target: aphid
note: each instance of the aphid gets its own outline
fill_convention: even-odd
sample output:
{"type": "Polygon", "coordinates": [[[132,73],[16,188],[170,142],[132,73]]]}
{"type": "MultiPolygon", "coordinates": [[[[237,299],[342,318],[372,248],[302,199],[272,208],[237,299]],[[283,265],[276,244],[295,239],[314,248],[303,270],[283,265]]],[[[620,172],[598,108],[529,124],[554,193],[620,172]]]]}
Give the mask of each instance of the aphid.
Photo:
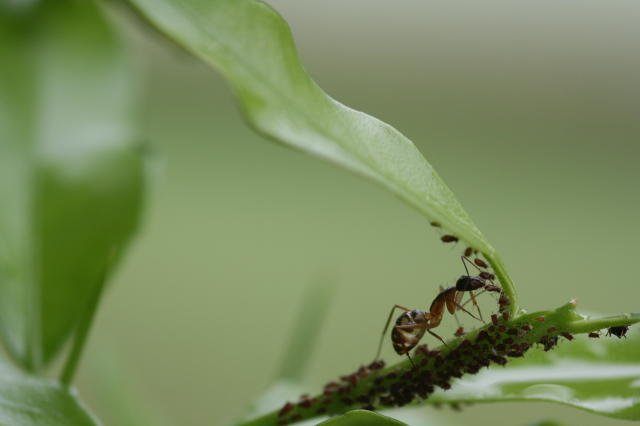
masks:
{"type": "MultiPolygon", "coordinates": [[[[491,273],[485,271],[481,271],[479,275],[482,278],[487,280],[491,280],[495,279],[495,275],[491,273]]],[[[494,290],[490,290],[486,289],[489,291],[496,291],[494,290]]],[[[495,286],[494,286],[492,287],[499,288],[495,286]]]]}
{"type": "Polygon", "coordinates": [[[562,332],[561,335],[567,339],[571,341],[572,339],[573,341],[574,336],[571,334],[567,332],[562,332]]]}
{"type": "Polygon", "coordinates": [[[483,260],[479,258],[475,258],[473,261],[476,265],[482,268],[486,268],[489,266],[483,260]]]}
{"type": "Polygon", "coordinates": [[[596,332],[590,332],[588,335],[589,338],[599,338],[600,336],[600,334],[596,332]]]}
{"type": "Polygon", "coordinates": [[[507,306],[511,304],[510,298],[503,294],[501,294],[499,299],[498,302],[501,307],[507,306]]]}
{"type": "Polygon", "coordinates": [[[459,327],[454,334],[456,337],[460,337],[464,335],[465,335],[464,329],[463,327],[459,327]]]}
{"type": "Polygon", "coordinates": [[[286,402],[284,406],[281,409],[278,414],[280,417],[285,415],[292,411],[294,407],[293,403],[289,402],[286,402]]]}
{"type": "Polygon", "coordinates": [[[546,319],[542,316],[536,318],[533,320],[540,322],[544,322],[545,320],[546,319]]]}
{"type": "Polygon", "coordinates": [[[553,327],[549,327],[551,328],[548,328],[547,332],[550,333],[555,333],[557,330],[557,328],[553,327]]]}
{"type": "Polygon", "coordinates": [[[453,242],[457,242],[459,241],[458,237],[451,235],[444,235],[441,237],[441,241],[445,243],[453,242]]]}
{"type": "Polygon", "coordinates": [[[464,256],[466,257],[470,257],[472,255],[473,251],[474,250],[470,247],[467,247],[464,252],[464,256]]]}
{"type": "Polygon", "coordinates": [[[615,326],[607,329],[607,334],[605,335],[610,336],[614,335],[619,338],[626,337],[629,327],[627,326],[615,326]]]}
{"type": "Polygon", "coordinates": [[[498,318],[496,314],[492,314],[491,317],[492,323],[497,326],[498,324],[498,318]]]}
{"type": "Polygon", "coordinates": [[[435,221],[431,221],[430,224],[433,227],[440,228],[441,226],[441,224],[440,223],[435,221]]]}

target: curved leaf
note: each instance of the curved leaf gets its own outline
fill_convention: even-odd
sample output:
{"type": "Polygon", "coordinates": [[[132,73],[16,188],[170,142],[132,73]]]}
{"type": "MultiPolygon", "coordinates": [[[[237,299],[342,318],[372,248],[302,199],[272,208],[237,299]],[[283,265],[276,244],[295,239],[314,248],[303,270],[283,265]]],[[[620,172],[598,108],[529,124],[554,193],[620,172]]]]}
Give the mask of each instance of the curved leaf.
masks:
{"type": "Polygon", "coordinates": [[[610,417],[633,420],[640,420],[640,340],[640,334],[636,332],[632,338],[619,340],[612,338],[589,339],[584,336],[578,336],[574,342],[564,342],[556,349],[550,352],[530,351],[525,358],[510,362],[507,368],[495,367],[485,370],[474,376],[461,379],[447,392],[438,391],[425,402],[429,403],[460,402],[545,401],[556,402],[610,417]]]}
{"type": "Polygon", "coordinates": [[[67,389],[54,382],[26,375],[17,371],[5,364],[0,364],[0,425],[41,426],[95,426],[99,424],[81,405],[74,395],[67,389]]]}
{"type": "Polygon", "coordinates": [[[142,151],[135,141],[132,80],[131,73],[119,44],[92,2],[60,1],[39,3],[27,10],[0,8],[0,137],[0,211],[0,331],[11,354],[24,367],[35,370],[49,363],[74,328],[93,295],[108,262],[123,249],[137,224],[141,203],[143,180],[142,151]]]}
{"type": "Polygon", "coordinates": [[[354,410],[330,419],[317,424],[319,425],[334,426],[398,426],[405,425],[407,424],[394,419],[374,412],[363,410],[354,410]]]}
{"type": "Polygon", "coordinates": [[[441,223],[446,229],[488,255],[492,255],[494,250],[477,228],[449,189],[411,141],[391,126],[371,116],[344,106],[324,93],[308,75],[299,60],[289,28],[284,20],[268,5],[254,0],[129,0],[155,26],[201,59],[217,68],[232,85],[248,121],[260,132],[280,142],[323,158],[377,182],[432,220],[441,223]]]}

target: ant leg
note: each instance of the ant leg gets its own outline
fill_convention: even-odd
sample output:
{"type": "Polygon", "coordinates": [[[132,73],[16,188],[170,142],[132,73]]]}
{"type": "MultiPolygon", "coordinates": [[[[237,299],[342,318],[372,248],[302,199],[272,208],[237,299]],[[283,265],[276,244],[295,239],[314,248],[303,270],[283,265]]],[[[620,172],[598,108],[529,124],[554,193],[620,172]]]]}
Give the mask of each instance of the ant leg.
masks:
{"type": "Polygon", "coordinates": [[[431,335],[435,337],[442,342],[444,346],[448,347],[448,346],[444,340],[440,336],[433,332],[429,329],[427,329],[427,332],[431,334],[431,335]]]}
{"type": "Polygon", "coordinates": [[[374,361],[378,360],[382,348],[384,337],[387,331],[394,312],[396,308],[399,309],[403,310],[406,312],[411,311],[411,309],[404,307],[400,305],[394,305],[391,310],[384,327],[383,330],[379,343],[378,347],[374,361]]]}
{"type": "Polygon", "coordinates": [[[457,292],[455,295],[451,294],[446,299],[447,308],[450,313],[454,314],[456,310],[461,310],[477,320],[481,320],[468,311],[459,303],[462,297],[462,292],[457,292]]]}
{"type": "MultiPolygon", "coordinates": [[[[465,256],[461,256],[461,259],[467,273],[467,275],[469,275],[469,271],[468,270],[465,261],[475,268],[477,270],[482,273],[483,272],[487,272],[480,268],[467,257],[465,256]]],[[[491,284],[495,286],[495,282],[491,279],[487,279],[491,284]]]]}
{"type": "Polygon", "coordinates": [[[483,322],[484,322],[483,318],[482,317],[481,311],[478,304],[473,291],[468,292],[470,293],[471,300],[473,304],[476,308],[478,312],[480,320],[483,322]]]}
{"type": "Polygon", "coordinates": [[[443,341],[442,337],[431,331],[430,326],[426,324],[422,324],[410,323],[411,324],[397,325],[394,327],[398,329],[421,328],[427,329],[425,330],[439,340],[446,346],[448,346],[444,340],[443,341]]]}
{"type": "Polygon", "coordinates": [[[414,362],[410,356],[409,352],[406,353],[406,354],[412,365],[415,370],[417,368],[414,362]]]}
{"type": "MultiPolygon", "coordinates": [[[[482,290],[476,294],[474,295],[477,297],[488,291],[485,289],[482,290]]],[[[472,302],[472,299],[470,299],[461,304],[463,307],[469,303],[470,302],[472,302]]]]}
{"type": "Polygon", "coordinates": [[[456,302],[456,305],[458,309],[463,311],[468,314],[475,319],[480,321],[484,322],[484,321],[474,315],[470,312],[468,311],[461,305],[456,302]]]}

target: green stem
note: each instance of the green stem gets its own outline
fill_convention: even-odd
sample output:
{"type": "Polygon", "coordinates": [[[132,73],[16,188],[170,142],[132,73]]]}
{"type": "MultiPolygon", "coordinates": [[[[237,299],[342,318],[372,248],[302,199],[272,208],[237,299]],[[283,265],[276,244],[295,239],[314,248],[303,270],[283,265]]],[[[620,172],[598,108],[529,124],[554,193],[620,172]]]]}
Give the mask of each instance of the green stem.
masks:
{"type": "MultiPolygon", "coordinates": [[[[500,320],[501,324],[505,325],[506,329],[520,329],[526,324],[530,327],[530,331],[524,336],[507,335],[518,343],[518,339],[532,346],[551,334],[561,337],[565,333],[584,333],[593,332],[615,326],[627,326],[640,322],[640,313],[624,314],[601,318],[585,319],[575,312],[575,301],[571,301],[556,309],[521,315],[516,318],[512,317],[509,321],[500,320]],[[551,332],[551,328],[557,329],[551,332]]],[[[405,382],[404,373],[413,371],[414,367],[407,359],[388,367],[359,381],[355,389],[348,396],[367,394],[373,388],[379,385],[375,384],[376,377],[384,377],[387,373],[396,372],[396,378],[391,382],[385,382],[385,386],[390,387],[395,383],[405,382]]],[[[473,341],[477,339],[481,331],[490,329],[493,325],[489,324],[479,329],[475,330],[462,337],[448,342],[446,347],[438,347],[440,354],[446,358],[447,354],[454,350],[466,340],[473,341]]],[[[277,410],[239,424],[238,426],[275,426],[284,418],[278,415],[279,410],[277,410]]],[[[357,404],[336,398],[331,404],[326,406],[331,414],[338,414],[357,407],[357,404]]],[[[303,410],[296,408],[302,416],[298,420],[306,420],[319,416],[312,410],[303,410]]],[[[438,375],[438,367],[432,365],[434,376],[438,375]]],[[[321,393],[314,398],[318,400],[325,398],[321,393]]],[[[509,289],[504,292],[513,291],[513,287],[504,286],[509,289]]]]}
{"type": "Polygon", "coordinates": [[[640,322],[640,312],[634,312],[636,313],[623,314],[607,317],[591,319],[578,320],[567,324],[566,328],[568,332],[575,333],[586,333],[595,331],[616,326],[628,326],[640,322]]]}
{"type": "Polygon", "coordinates": [[[498,255],[494,253],[490,255],[483,252],[484,257],[487,259],[500,283],[505,295],[510,299],[509,312],[510,316],[514,318],[518,315],[519,307],[517,293],[514,284],[505,269],[498,255]]]}
{"type": "Polygon", "coordinates": [[[81,356],[87,340],[88,335],[94,320],[97,309],[98,303],[101,297],[106,282],[107,274],[111,262],[108,262],[101,275],[89,302],[83,314],[80,318],[78,324],[74,337],[71,350],[63,369],[60,379],[61,383],[66,386],[70,386],[71,384],[81,356]]]}

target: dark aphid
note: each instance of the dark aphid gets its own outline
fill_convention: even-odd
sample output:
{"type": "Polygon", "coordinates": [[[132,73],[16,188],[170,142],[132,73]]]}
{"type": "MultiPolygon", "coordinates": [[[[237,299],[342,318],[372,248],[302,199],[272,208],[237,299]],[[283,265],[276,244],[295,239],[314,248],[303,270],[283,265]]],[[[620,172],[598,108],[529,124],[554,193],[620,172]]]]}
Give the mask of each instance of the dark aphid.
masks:
{"type": "Polygon", "coordinates": [[[588,335],[589,338],[599,338],[600,336],[600,334],[596,332],[590,332],[588,335]]]}
{"type": "Polygon", "coordinates": [[[431,221],[430,224],[433,227],[440,228],[441,226],[441,224],[440,223],[435,221],[431,221]]]}
{"type": "Polygon", "coordinates": [[[567,332],[562,332],[561,335],[567,339],[571,341],[572,339],[573,341],[574,336],[571,334],[567,332]]]}
{"type": "Polygon", "coordinates": [[[373,362],[368,366],[368,369],[373,370],[378,370],[384,368],[385,364],[386,363],[382,360],[378,360],[373,362]]]}
{"type": "MultiPolygon", "coordinates": [[[[481,271],[479,274],[480,277],[487,280],[493,280],[495,279],[495,275],[491,273],[485,271],[481,271]]],[[[495,286],[490,286],[493,288],[499,289],[495,286]]],[[[495,290],[490,290],[487,288],[488,291],[497,291],[495,290]]],[[[488,287],[489,287],[489,285],[485,286],[488,287]]]]}
{"type": "Polygon", "coordinates": [[[550,350],[557,345],[558,340],[558,336],[547,337],[548,338],[541,340],[541,342],[544,346],[544,350],[545,352],[550,350]]]}
{"type": "Polygon", "coordinates": [[[526,332],[527,332],[532,330],[532,326],[530,324],[526,324],[526,323],[522,325],[521,328],[523,330],[526,332]]]}
{"type": "Polygon", "coordinates": [[[551,333],[555,333],[557,330],[557,328],[553,327],[549,327],[551,328],[548,328],[547,332],[551,334],[551,333]]]}
{"type": "Polygon", "coordinates": [[[501,307],[505,307],[511,304],[510,298],[503,294],[502,293],[498,301],[498,302],[501,307]]]}
{"type": "Polygon", "coordinates": [[[456,337],[460,337],[466,334],[463,327],[459,327],[454,334],[456,337]]]}
{"type": "Polygon", "coordinates": [[[498,324],[498,318],[496,314],[492,314],[491,317],[492,323],[497,326],[498,324]]]}
{"type": "Polygon", "coordinates": [[[300,407],[307,408],[311,407],[312,403],[312,400],[310,399],[302,399],[298,404],[300,407]]]}
{"type": "Polygon", "coordinates": [[[502,312],[502,317],[504,321],[508,321],[509,319],[509,313],[507,312],[502,312]]]}
{"type": "Polygon", "coordinates": [[[540,322],[544,322],[545,320],[546,319],[542,316],[536,318],[533,320],[540,322]]]}
{"type": "Polygon", "coordinates": [[[470,247],[467,247],[464,252],[464,256],[466,257],[470,257],[472,255],[473,251],[474,250],[470,247]]]}
{"type": "Polygon", "coordinates": [[[278,414],[278,416],[282,417],[292,411],[294,407],[294,404],[290,402],[286,402],[284,406],[281,409],[278,414]]]}
{"type": "Polygon", "coordinates": [[[487,263],[485,263],[482,259],[476,258],[473,260],[476,265],[482,268],[486,268],[488,267],[487,263]]]}
{"type": "Polygon", "coordinates": [[[619,338],[626,337],[629,327],[627,326],[615,326],[607,329],[607,334],[605,335],[610,336],[614,335],[619,338]]]}
{"type": "Polygon", "coordinates": [[[446,234],[448,235],[444,235],[441,237],[441,241],[445,243],[453,242],[457,242],[459,241],[458,237],[451,235],[446,234]]]}

